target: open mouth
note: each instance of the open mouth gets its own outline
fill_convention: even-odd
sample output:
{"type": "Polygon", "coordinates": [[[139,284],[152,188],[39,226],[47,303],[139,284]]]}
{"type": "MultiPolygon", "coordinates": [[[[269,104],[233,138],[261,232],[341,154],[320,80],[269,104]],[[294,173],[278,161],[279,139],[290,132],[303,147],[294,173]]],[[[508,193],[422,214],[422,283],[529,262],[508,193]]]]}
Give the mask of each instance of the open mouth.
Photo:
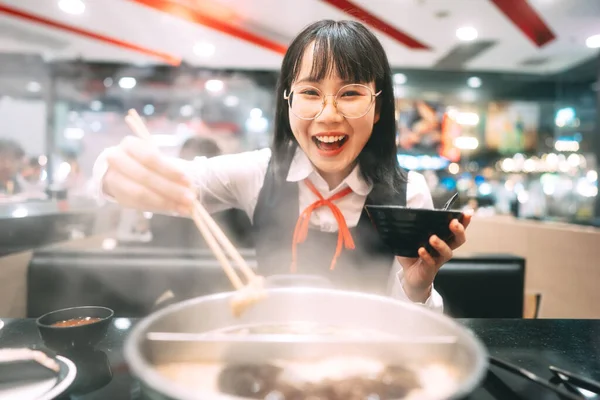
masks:
{"type": "Polygon", "coordinates": [[[348,139],[348,135],[326,136],[313,136],[312,139],[318,148],[320,150],[324,152],[338,152],[344,145],[348,139]]]}

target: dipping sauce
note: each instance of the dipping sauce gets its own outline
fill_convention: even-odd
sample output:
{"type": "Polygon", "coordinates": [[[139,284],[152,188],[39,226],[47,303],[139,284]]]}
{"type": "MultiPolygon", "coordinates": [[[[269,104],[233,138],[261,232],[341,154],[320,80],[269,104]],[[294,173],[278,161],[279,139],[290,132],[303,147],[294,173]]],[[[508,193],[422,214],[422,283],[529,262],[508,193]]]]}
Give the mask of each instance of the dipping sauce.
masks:
{"type": "Polygon", "coordinates": [[[52,324],[51,326],[56,327],[71,327],[85,325],[97,322],[101,320],[101,318],[93,317],[79,317],[57,322],[52,324]]]}

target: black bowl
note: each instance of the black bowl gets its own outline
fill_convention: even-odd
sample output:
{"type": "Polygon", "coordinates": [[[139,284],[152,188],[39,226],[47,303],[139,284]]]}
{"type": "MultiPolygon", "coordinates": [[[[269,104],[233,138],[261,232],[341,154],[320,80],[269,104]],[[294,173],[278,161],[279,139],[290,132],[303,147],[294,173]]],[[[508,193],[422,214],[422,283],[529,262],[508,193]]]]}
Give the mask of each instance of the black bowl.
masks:
{"type": "Polygon", "coordinates": [[[438,254],[429,243],[430,236],[435,235],[447,242],[451,239],[453,235],[449,228],[450,222],[455,219],[462,223],[464,216],[461,211],[445,210],[418,209],[389,205],[382,206],[378,205],[366,205],[366,211],[384,243],[388,246],[395,255],[406,257],[418,257],[418,248],[423,247],[434,256],[438,254]]]}
{"type": "Polygon", "coordinates": [[[70,348],[87,347],[93,347],[104,338],[111,320],[115,312],[108,308],[97,306],[83,306],[59,310],[48,313],[38,318],[36,322],[41,336],[48,348],[55,350],[62,350],[70,348]],[[85,317],[96,318],[100,320],[82,325],[63,327],[51,326],[55,323],[76,318],[87,318],[85,317]]]}

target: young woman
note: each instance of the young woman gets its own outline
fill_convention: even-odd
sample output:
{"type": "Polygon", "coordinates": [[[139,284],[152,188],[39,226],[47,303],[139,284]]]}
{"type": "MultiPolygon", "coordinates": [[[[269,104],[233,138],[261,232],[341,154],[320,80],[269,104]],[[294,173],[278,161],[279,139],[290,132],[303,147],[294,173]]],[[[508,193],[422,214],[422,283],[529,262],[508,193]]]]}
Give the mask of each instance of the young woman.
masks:
{"type": "Polygon", "coordinates": [[[452,250],[465,243],[465,229],[471,218],[465,217],[464,226],[455,220],[449,224],[455,239],[448,245],[433,235],[429,241],[439,255],[433,256],[421,247],[418,258],[395,257],[381,241],[363,209],[365,204],[393,204],[419,208],[433,208],[431,196],[422,174],[403,171],[397,163],[395,108],[391,71],[385,52],[376,37],[359,22],[325,20],[310,25],[295,38],[284,57],[276,93],[277,100],[273,143],[270,149],[193,161],[169,159],[160,155],[152,146],[134,137],[126,137],[119,146],[105,150],[94,168],[100,194],[114,199],[125,206],[157,211],[187,213],[197,195],[211,213],[235,206],[244,210],[252,220],[260,275],[266,276],[294,271],[323,276],[341,288],[379,293],[389,293],[395,297],[420,303],[439,310],[443,307],[441,297],[433,289],[433,281],[439,268],[452,257],[452,250]]]}

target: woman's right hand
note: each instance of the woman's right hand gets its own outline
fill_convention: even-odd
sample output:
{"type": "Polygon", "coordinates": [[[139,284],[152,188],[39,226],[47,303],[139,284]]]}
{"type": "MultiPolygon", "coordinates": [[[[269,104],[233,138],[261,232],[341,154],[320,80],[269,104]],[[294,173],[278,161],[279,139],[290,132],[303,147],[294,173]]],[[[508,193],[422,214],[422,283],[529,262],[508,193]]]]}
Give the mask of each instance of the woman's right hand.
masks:
{"type": "Polygon", "coordinates": [[[133,136],[126,136],[118,146],[108,149],[106,153],[108,168],[102,182],[102,189],[105,194],[112,197],[123,206],[146,211],[176,213],[183,215],[188,215],[196,196],[192,183],[181,168],[171,159],[161,154],[152,143],[133,136]]]}

